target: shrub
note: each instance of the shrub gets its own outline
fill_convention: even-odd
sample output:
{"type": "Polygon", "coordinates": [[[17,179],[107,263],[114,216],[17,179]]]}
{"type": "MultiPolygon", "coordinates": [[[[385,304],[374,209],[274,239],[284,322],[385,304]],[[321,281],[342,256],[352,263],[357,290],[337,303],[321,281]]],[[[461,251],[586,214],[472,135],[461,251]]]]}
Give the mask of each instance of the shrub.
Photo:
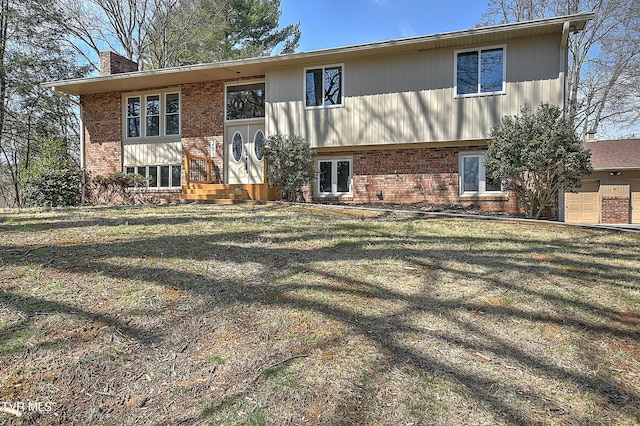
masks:
{"type": "Polygon", "coordinates": [[[283,195],[283,199],[290,201],[295,201],[303,186],[312,182],[315,177],[315,170],[313,164],[314,150],[310,148],[307,142],[299,136],[274,135],[266,139],[265,144],[265,156],[268,166],[268,180],[270,184],[274,186],[279,185],[282,189],[283,195]]]}
{"type": "Polygon", "coordinates": [[[143,193],[134,190],[137,188],[145,188],[149,180],[138,174],[127,174],[120,172],[115,172],[105,176],[98,175],[90,179],[87,188],[87,198],[90,204],[100,205],[103,204],[115,204],[130,205],[147,201],[143,193]]]}
{"type": "Polygon", "coordinates": [[[543,211],[553,205],[556,200],[559,191],[571,191],[579,188],[582,175],[591,173],[590,152],[585,150],[575,132],[572,124],[559,107],[547,104],[543,104],[534,112],[526,107],[522,108],[520,117],[504,117],[500,125],[492,129],[486,164],[487,170],[493,178],[504,181],[509,189],[516,193],[527,218],[538,219],[543,211]]]}
{"type": "Polygon", "coordinates": [[[36,160],[23,173],[20,183],[23,194],[24,205],[51,207],[76,205],[80,202],[82,172],[78,165],[70,156],[67,151],[66,139],[53,136],[41,141],[42,156],[36,160]]]}

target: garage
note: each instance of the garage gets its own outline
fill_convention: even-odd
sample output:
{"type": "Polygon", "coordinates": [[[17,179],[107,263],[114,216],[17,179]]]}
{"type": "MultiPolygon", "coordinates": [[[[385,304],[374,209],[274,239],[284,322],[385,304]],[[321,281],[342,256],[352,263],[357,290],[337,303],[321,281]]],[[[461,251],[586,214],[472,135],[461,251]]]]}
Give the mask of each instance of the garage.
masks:
{"type": "Polygon", "coordinates": [[[577,193],[565,193],[565,221],[568,223],[579,223],[583,224],[599,222],[599,208],[600,204],[599,195],[599,190],[600,182],[597,180],[593,181],[584,181],[582,186],[577,193]]]}
{"type": "Polygon", "coordinates": [[[564,193],[564,220],[569,223],[590,224],[640,224],[640,139],[606,140],[599,141],[595,139],[583,143],[584,148],[590,151],[593,172],[582,179],[582,186],[577,193],[564,193]]]}
{"type": "Polygon", "coordinates": [[[640,224],[640,180],[630,180],[631,206],[631,223],[636,224],[640,224]]]}

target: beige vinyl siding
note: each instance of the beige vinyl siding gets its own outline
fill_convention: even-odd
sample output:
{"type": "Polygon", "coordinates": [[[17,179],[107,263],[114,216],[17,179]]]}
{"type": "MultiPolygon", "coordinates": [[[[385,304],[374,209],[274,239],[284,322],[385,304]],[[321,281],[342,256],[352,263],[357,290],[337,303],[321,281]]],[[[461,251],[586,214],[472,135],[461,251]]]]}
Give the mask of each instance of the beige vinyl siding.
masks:
{"type": "Polygon", "coordinates": [[[629,197],[631,189],[629,184],[633,181],[640,180],[640,170],[619,170],[620,174],[616,176],[611,174],[609,171],[597,171],[590,175],[589,178],[593,177],[599,179],[601,183],[600,190],[600,195],[604,197],[629,197]]]}
{"type": "Polygon", "coordinates": [[[560,34],[553,34],[486,45],[505,47],[506,72],[506,94],[459,98],[454,97],[454,79],[455,51],[462,48],[485,47],[480,45],[422,51],[391,56],[366,58],[342,63],[344,80],[344,105],[338,108],[309,110],[304,108],[304,75],[302,67],[275,68],[267,71],[267,134],[297,134],[308,140],[313,147],[321,147],[423,142],[434,142],[487,139],[491,128],[505,115],[516,115],[525,103],[534,109],[542,102],[562,104],[562,90],[559,79],[561,64],[560,34]]]}
{"type": "Polygon", "coordinates": [[[179,140],[174,142],[125,143],[123,147],[123,156],[124,166],[149,165],[166,165],[181,164],[183,159],[182,144],[179,140]]]}

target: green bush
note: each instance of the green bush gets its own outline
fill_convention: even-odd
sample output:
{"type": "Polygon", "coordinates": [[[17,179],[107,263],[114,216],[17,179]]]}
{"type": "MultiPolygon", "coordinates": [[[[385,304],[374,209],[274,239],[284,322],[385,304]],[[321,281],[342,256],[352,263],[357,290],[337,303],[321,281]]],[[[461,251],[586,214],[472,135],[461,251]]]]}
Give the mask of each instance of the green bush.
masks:
{"type": "Polygon", "coordinates": [[[268,180],[271,185],[275,186],[279,185],[282,189],[283,195],[283,199],[290,201],[295,201],[303,186],[312,182],[315,178],[315,171],[313,163],[314,151],[304,139],[299,136],[274,135],[266,139],[265,144],[265,156],[268,166],[268,180]]]}
{"type": "Polygon", "coordinates": [[[42,156],[36,160],[23,173],[20,183],[23,194],[24,205],[51,207],[77,205],[80,201],[82,172],[78,165],[70,156],[67,151],[66,141],[58,137],[51,137],[41,141],[42,156]]]}
{"type": "Polygon", "coordinates": [[[499,125],[491,130],[491,140],[487,153],[486,167],[490,176],[505,183],[507,188],[516,193],[526,217],[538,219],[545,210],[553,205],[560,191],[572,191],[579,188],[582,176],[591,173],[590,151],[584,149],[573,128],[573,124],[559,107],[542,103],[535,112],[526,107],[522,107],[520,116],[505,116],[499,125]]]}

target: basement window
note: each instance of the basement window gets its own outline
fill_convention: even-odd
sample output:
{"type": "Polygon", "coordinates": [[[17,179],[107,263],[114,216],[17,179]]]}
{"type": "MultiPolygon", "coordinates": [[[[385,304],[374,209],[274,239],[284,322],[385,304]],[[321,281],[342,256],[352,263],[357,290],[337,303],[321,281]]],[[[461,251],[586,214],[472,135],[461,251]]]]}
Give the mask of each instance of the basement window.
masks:
{"type": "Polygon", "coordinates": [[[462,153],[459,158],[459,179],[460,195],[497,194],[504,194],[501,183],[487,176],[485,167],[486,157],[485,153],[462,153]]]}
{"type": "Polygon", "coordinates": [[[149,180],[147,188],[172,189],[181,188],[181,165],[142,165],[138,166],[125,166],[125,174],[137,174],[149,180]]]}
{"type": "Polygon", "coordinates": [[[323,159],[317,161],[319,175],[317,180],[316,189],[318,195],[347,195],[351,193],[352,181],[352,160],[349,158],[343,158],[339,159],[323,159]]]}

